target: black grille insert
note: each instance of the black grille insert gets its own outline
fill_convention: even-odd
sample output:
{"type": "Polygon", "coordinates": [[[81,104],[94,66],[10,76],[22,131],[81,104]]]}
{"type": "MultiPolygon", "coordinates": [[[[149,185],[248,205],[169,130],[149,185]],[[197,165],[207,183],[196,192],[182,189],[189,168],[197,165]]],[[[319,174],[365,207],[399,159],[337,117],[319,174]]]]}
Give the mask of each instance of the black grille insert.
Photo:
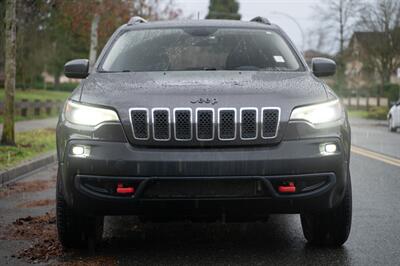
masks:
{"type": "Polygon", "coordinates": [[[149,135],[148,128],[148,115],[147,110],[132,110],[131,112],[131,116],[133,132],[135,138],[140,139],[148,139],[149,135]]]}
{"type": "Polygon", "coordinates": [[[169,111],[167,110],[154,110],[153,113],[153,129],[154,139],[159,140],[169,140],[170,138],[170,130],[169,111]]]}
{"type": "Polygon", "coordinates": [[[143,198],[195,198],[234,197],[258,197],[268,195],[261,180],[235,179],[192,179],[188,178],[186,179],[180,179],[176,180],[172,179],[160,180],[154,180],[148,183],[143,193],[143,198]]]}
{"type": "Polygon", "coordinates": [[[234,139],[235,137],[236,126],[235,119],[235,111],[230,109],[226,109],[228,110],[220,110],[219,113],[219,138],[225,140],[234,139]]]}
{"type": "Polygon", "coordinates": [[[278,126],[279,120],[279,110],[277,109],[264,109],[263,112],[262,117],[263,121],[262,136],[264,138],[272,138],[276,137],[277,133],[278,126]]]}
{"type": "Polygon", "coordinates": [[[176,110],[175,113],[175,138],[178,140],[190,140],[192,137],[192,132],[191,115],[191,111],[189,110],[176,110]]]}
{"type": "Polygon", "coordinates": [[[213,115],[213,110],[198,110],[197,113],[197,138],[203,140],[209,140],[213,139],[214,132],[213,115]]]}
{"type": "Polygon", "coordinates": [[[243,109],[241,112],[241,138],[244,139],[255,139],[257,136],[257,110],[255,109],[243,109]]]}

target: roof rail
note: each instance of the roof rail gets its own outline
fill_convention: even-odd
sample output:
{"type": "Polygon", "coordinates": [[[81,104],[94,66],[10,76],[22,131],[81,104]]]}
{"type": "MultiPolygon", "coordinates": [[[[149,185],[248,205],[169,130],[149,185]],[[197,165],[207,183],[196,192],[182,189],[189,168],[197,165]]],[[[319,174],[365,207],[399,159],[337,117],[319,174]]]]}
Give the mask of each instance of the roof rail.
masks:
{"type": "Polygon", "coordinates": [[[271,23],[267,18],[259,16],[257,16],[250,20],[252,22],[256,22],[265,24],[270,25],[271,25],[271,23]]]}
{"type": "Polygon", "coordinates": [[[146,22],[148,21],[143,18],[139,16],[135,16],[131,18],[130,17],[129,23],[128,21],[127,25],[131,25],[143,23],[148,23],[146,22]]]}

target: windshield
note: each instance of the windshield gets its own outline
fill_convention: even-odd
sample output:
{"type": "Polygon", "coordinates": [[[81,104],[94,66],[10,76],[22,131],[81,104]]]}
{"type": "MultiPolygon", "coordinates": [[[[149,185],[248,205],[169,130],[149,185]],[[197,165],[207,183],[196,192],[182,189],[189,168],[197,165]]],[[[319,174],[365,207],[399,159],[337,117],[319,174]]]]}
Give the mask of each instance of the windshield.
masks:
{"type": "Polygon", "coordinates": [[[210,28],[198,28],[181,28],[134,30],[123,33],[114,43],[103,62],[101,70],[106,72],[151,71],[179,71],[202,70],[242,70],[291,71],[302,70],[301,64],[285,40],[277,33],[273,31],[254,29],[210,28]]]}

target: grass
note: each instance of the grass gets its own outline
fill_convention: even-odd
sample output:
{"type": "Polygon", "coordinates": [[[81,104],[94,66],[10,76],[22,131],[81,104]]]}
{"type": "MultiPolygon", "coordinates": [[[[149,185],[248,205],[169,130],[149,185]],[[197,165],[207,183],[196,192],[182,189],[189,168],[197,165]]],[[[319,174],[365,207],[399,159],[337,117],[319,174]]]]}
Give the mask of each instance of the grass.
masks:
{"type": "Polygon", "coordinates": [[[56,149],[56,145],[55,134],[55,129],[40,129],[31,131],[16,133],[16,146],[0,146],[0,171],[4,170],[17,165],[24,161],[31,159],[37,156],[56,149]]]}
{"type": "Polygon", "coordinates": [[[348,113],[349,117],[360,118],[367,118],[368,116],[368,111],[364,110],[348,110],[348,113]]]}
{"type": "MultiPolygon", "coordinates": [[[[16,101],[20,101],[23,99],[28,99],[29,101],[33,101],[37,99],[42,100],[40,101],[51,100],[59,100],[63,101],[71,94],[70,92],[58,91],[39,90],[35,89],[25,90],[18,90],[17,88],[15,95],[15,99],[16,101]]],[[[4,101],[4,89],[0,87],[0,101],[4,101]]]]}

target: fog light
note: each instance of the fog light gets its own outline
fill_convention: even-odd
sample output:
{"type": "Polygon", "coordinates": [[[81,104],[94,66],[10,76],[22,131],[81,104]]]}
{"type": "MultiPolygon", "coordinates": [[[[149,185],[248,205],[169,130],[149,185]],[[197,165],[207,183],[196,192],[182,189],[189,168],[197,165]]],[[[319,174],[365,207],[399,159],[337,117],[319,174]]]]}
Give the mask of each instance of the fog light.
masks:
{"type": "Polygon", "coordinates": [[[328,153],[332,153],[336,152],[337,149],[336,144],[326,144],[325,147],[325,151],[328,153]]]}
{"type": "Polygon", "coordinates": [[[326,144],[321,144],[320,146],[320,150],[321,154],[326,155],[328,155],[336,153],[337,149],[337,145],[333,143],[324,143],[326,144]]]}
{"type": "Polygon", "coordinates": [[[76,145],[71,148],[71,154],[75,156],[81,157],[85,157],[89,156],[90,152],[90,147],[82,145],[76,145]]]}

